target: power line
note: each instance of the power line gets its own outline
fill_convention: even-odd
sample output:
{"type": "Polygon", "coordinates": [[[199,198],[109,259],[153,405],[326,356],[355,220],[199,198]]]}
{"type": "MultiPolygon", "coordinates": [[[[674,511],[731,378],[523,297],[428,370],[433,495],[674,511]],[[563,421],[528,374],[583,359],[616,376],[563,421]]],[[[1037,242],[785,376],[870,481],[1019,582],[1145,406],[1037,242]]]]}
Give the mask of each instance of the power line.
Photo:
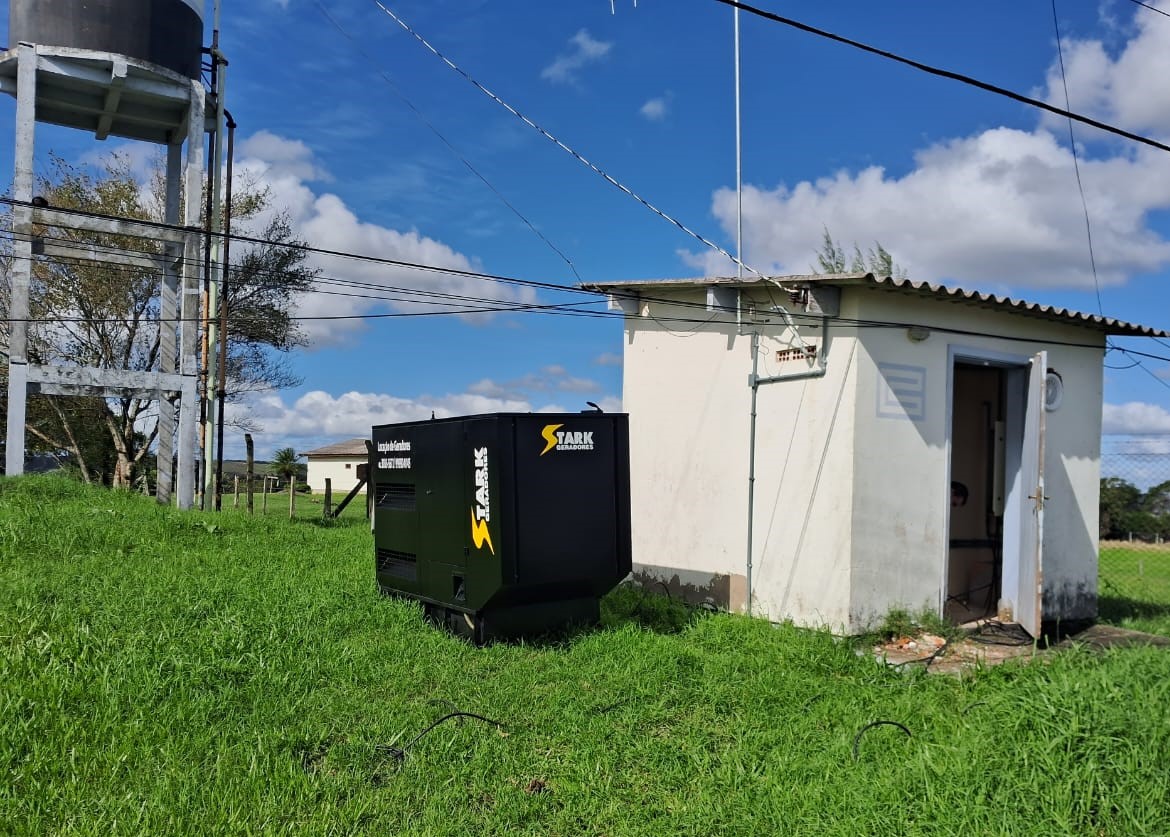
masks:
{"type": "MultiPolygon", "coordinates": [[[[379,70],[378,74],[398,97],[412,112],[447,148],[458,159],[514,214],[542,241],[565,262],[578,282],[583,281],[575,266],[565,253],[557,247],[523,214],[460,152],[434,124],[425,117],[418,107],[408,98],[385,72],[379,70]]],[[[365,52],[356,41],[325,8],[320,2],[314,3],[325,18],[346,38],[355,45],[359,52],[372,66],[377,62],[365,52]]]]}
{"type": "Polygon", "coordinates": [[[654,213],[704,245],[727,258],[734,264],[758,276],[766,278],[765,274],[747,265],[722,247],[693,230],[674,217],[668,214],[622,183],[508,103],[477,80],[441,52],[397,15],[378,0],[372,0],[379,8],[424,47],[486,96],[615,187],[654,213]]]}
{"type": "Polygon", "coordinates": [[[1132,0],[1130,1],[1149,10],[1164,16],[1170,17],[1170,13],[1140,0],[1132,0]]]}
{"type": "MultiPolygon", "coordinates": [[[[1090,217],[1081,176],[1072,119],[1067,121],[1071,155],[1073,160],[1076,181],[1084,214],[1089,258],[1099,312],[1104,317],[1104,312],[1095,258],[1090,217]]],[[[1063,55],[1063,51],[1056,0],[1051,0],[1051,4],[1058,51],[1059,64],[1066,107],[1069,108],[1070,102],[1067,79],[1063,55]]]]}
{"type": "MultiPolygon", "coordinates": [[[[396,267],[550,290],[581,293],[595,293],[570,286],[446,266],[432,265],[312,246],[306,243],[278,241],[234,233],[229,236],[234,242],[277,247],[325,256],[396,267]]],[[[53,211],[102,220],[131,221],[136,224],[155,229],[176,231],[223,238],[226,234],[221,231],[207,231],[201,227],[179,225],[153,220],[130,218],[75,208],[51,207],[53,211]]],[[[32,207],[33,203],[0,196],[0,203],[12,206],[32,207]]],[[[143,251],[147,255],[160,255],[143,251]]]]}
{"type": "Polygon", "coordinates": [[[939,77],[945,78],[1005,97],[1146,145],[1165,151],[1170,152],[1170,146],[1155,140],[1065,109],[1060,108],[1005,88],[982,81],[970,76],[929,65],[786,17],[763,10],[738,0],[713,0],[718,3],[740,9],[765,19],[875,55],[882,57],[939,77]]]}
{"type": "MultiPolygon", "coordinates": [[[[340,279],[322,279],[342,286],[413,294],[424,297],[454,299],[481,304],[476,307],[449,311],[397,312],[378,314],[291,316],[291,321],[356,320],[448,315],[468,315],[499,312],[528,312],[564,316],[580,316],[596,318],[622,318],[622,312],[579,310],[579,306],[601,302],[597,299],[576,303],[515,303],[490,298],[451,294],[432,290],[403,289],[340,279]]],[[[1046,344],[1095,349],[1103,349],[1100,344],[1045,340],[1039,341],[1035,338],[968,329],[945,328],[923,323],[853,319],[831,316],[830,321],[840,325],[861,328],[905,328],[924,326],[941,333],[992,338],[1019,342],[1042,342],[1046,344]]],[[[490,280],[503,278],[512,283],[555,291],[580,293],[596,297],[605,296],[604,292],[467,271],[455,270],[454,274],[490,280]]],[[[323,251],[358,259],[396,266],[408,265],[415,269],[447,273],[446,268],[347,254],[336,251],[323,251]]],[[[675,307],[707,310],[706,303],[671,299],[641,295],[645,301],[669,304],[675,307]]],[[[124,322],[124,318],[95,319],[91,318],[30,318],[24,320],[31,323],[92,322],[124,322]]],[[[698,325],[705,325],[718,318],[709,316],[698,318],[657,316],[656,321],[698,325]]],[[[1115,350],[1127,355],[1170,363],[1170,358],[1116,346],[1107,346],[1105,350],[1115,350]]],[[[251,237],[240,237],[255,243],[313,251],[319,249],[251,237]]],[[[720,312],[729,315],[751,313],[749,309],[722,308],[720,312]]],[[[141,255],[158,255],[144,251],[107,248],[111,251],[141,255]]],[[[820,316],[792,314],[795,318],[821,320],[820,316]]],[[[146,222],[152,226],[175,227],[155,222],[146,222]]],[[[133,266],[113,265],[120,269],[134,269],[133,266]]],[[[166,320],[168,324],[180,322],[178,318],[166,320]]],[[[0,202],[19,203],[1,197],[0,202]]],[[[133,220],[107,216],[99,216],[118,220],[133,220]]],[[[98,214],[75,211],[84,215],[98,214]]],[[[159,322],[148,318],[146,322],[159,322]]],[[[197,323],[201,319],[188,320],[197,323]]]]}

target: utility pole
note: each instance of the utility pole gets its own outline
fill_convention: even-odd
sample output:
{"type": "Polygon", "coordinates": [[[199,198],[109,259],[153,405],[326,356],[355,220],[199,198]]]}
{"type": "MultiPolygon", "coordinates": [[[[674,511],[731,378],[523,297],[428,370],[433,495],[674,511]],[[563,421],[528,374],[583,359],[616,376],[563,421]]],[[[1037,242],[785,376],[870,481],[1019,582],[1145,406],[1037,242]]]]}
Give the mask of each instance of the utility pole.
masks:
{"type": "Polygon", "coordinates": [[[210,238],[210,272],[207,297],[204,360],[207,371],[204,400],[203,445],[203,488],[202,509],[207,511],[218,507],[215,461],[216,441],[216,412],[214,400],[217,389],[220,371],[217,357],[219,324],[217,318],[222,274],[222,168],[225,115],[226,63],[219,49],[220,1],[215,1],[211,54],[216,115],[211,159],[211,215],[207,222],[210,238]]]}

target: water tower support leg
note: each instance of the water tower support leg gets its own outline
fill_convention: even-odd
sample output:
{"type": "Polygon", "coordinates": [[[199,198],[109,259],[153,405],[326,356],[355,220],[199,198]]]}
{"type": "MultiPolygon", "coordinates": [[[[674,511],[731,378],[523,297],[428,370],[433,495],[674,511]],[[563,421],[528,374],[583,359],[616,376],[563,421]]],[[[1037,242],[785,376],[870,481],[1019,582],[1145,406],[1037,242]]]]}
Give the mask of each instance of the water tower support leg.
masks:
{"type": "MultiPolygon", "coordinates": [[[[200,256],[200,236],[191,232],[184,245],[181,279],[182,295],[180,302],[180,373],[183,377],[179,414],[178,449],[178,504],[181,509],[193,507],[196,476],[197,374],[197,353],[201,290],[200,284],[202,260],[200,256]]],[[[188,127],[186,164],[184,171],[185,197],[181,223],[189,226],[198,224],[202,191],[204,112],[205,103],[202,83],[195,79],[191,83],[190,112],[188,127]]]]}
{"type": "MultiPolygon", "coordinates": [[[[160,302],[160,372],[173,373],[178,372],[177,337],[180,263],[183,253],[182,245],[167,243],[160,302]]],[[[176,402],[168,399],[166,393],[160,393],[158,409],[157,486],[156,497],[160,503],[166,504],[170,502],[174,482],[173,461],[176,426],[176,402]]],[[[182,170],[182,136],[179,142],[168,145],[165,202],[165,222],[177,225],[180,221],[182,170]]]]}
{"type": "Polygon", "coordinates": [[[33,198],[33,173],[37,56],[33,46],[23,44],[19,47],[13,197],[18,202],[13,208],[13,261],[11,271],[11,293],[9,307],[8,393],[6,449],[6,472],[10,477],[23,474],[24,467],[27,394],[27,344],[29,305],[29,292],[32,264],[32,211],[28,204],[33,198]]]}

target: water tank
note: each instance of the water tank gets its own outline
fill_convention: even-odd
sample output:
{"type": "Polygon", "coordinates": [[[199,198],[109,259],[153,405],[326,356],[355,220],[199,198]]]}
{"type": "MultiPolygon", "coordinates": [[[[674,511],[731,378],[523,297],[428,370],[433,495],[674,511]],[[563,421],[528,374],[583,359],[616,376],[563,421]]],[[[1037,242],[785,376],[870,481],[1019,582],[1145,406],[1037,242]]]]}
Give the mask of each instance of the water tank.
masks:
{"type": "Polygon", "coordinates": [[[154,63],[193,79],[199,77],[203,36],[203,0],[10,0],[9,39],[11,47],[21,42],[113,53],[154,63]]]}

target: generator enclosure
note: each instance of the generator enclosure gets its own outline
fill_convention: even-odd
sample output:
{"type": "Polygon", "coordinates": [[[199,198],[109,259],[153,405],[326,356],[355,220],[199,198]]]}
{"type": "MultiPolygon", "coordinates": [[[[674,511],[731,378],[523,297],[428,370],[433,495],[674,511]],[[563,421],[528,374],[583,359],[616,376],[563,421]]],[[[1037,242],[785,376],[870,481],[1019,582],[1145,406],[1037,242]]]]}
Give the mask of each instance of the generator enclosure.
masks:
{"type": "Polygon", "coordinates": [[[631,572],[628,415],[589,412],[552,414],[500,413],[374,426],[369,467],[373,493],[372,520],[377,581],[382,593],[404,594],[422,601],[429,615],[476,642],[540,634],[574,624],[596,624],[600,599],[631,572]]]}

